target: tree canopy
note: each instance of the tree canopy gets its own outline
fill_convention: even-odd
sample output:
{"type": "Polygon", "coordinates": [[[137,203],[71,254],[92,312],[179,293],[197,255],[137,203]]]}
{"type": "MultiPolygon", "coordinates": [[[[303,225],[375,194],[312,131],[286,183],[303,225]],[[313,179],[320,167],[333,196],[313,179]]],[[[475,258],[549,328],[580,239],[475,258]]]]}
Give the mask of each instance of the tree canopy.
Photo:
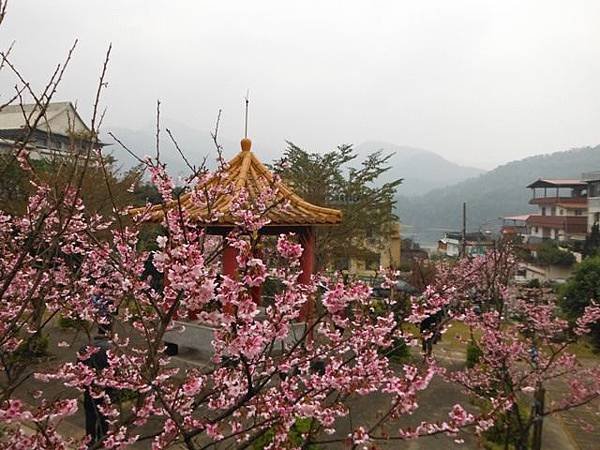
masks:
{"type": "MultiPolygon", "coordinates": [[[[586,307],[590,306],[592,301],[600,299],[600,256],[596,256],[585,259],[576,266],[573,275],[561,289],[561,300],[560,304],[562,308],[571,320],[579,318],[583,313],[586,307]]],[[[600,347],[600,324],[592,325],[592,338],[596,347],[600,347]]]]}
{"type": "Polygon", "coordinates": [[[322,267],[333,262],[338,258],[348,258],[365,255],[369,250],[364,243],[367,237],[371,243],[385,239],[391,231],[391,224],[398,219],[393,211],[395,192],[403,179],[399,179],[384,183],[380,182],[380,176],[390,169],[388,161],[392,155],[385,155],[381,152],[375,152],[367,156],[359,165],[356,161],[358,156],[351,145],[341,145],[331,151],[324,153],[310,153],[289,141],[282,158],[275,162],[273,169],[298,194],[308,201],[317,205],[341,209],[343,213],[342,225],[332,228],[320,227],[317,231],[317,265],[322,267]]]}

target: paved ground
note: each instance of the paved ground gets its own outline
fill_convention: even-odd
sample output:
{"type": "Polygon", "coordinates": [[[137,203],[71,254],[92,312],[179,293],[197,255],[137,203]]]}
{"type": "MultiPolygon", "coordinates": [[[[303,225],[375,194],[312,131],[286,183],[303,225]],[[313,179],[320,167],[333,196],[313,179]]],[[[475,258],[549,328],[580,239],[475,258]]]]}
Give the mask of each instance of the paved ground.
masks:
{"type": "MultiPolygon", "coordinates": [[[[543,446],[544,450],[600,450],[600,407],[598,403],[588,407],[564,413],[557,417],[547,418],[544,423],[544,437],[543,446]],[[596,426],[594,432],[583,432],[581,428],[582,421],[596,426]]],[[[452,405],[459,402],[465,403],[465,398],[458,387],[434,378],[431,388],[423,392],[418,399],[420,406],[412,416],[404,417],[397,423],[391,425],[390,432],[395,425],[404,427],[416,425],[422,421],[445,420],[452,405]]],[[[384,442],[381,446],[387,449],[413,450],[446,449],[476,449],[481,448],[475,437],[468,433],[462,433],[457,437],[465,441],[460,444],[445,436],[439,436],[409,441],[384,442]]],[[[387,405],[387,399],[382,395],[356,399],[349,405],[352,412],[348,419],[339,424],[339,436],[346,436],[351,427],[350,420],[355,423],[377,417],[378,412],[387,405]]],[[[443,343],[434,350],[443,365],[456,368],[464,362],[464,354],[447,349],[443,343]]],[[[57,386],[50,386],[33,380],[18,393],[26,398],[28,393],[43,387],[49,395],[67,395],[74,396],[73,392],[57,386]]],[[[61,430],[72,436],[84,436],[84,418],[81,411],[61,425],[61,430]]],[[[52,348],[56,349],[56,342],[63,340],[73,343],[72,349],[79,349],[83,343],[83,336],[75,338],[73,332],[53,329],[51,335],[52,348]]],[[[182,367],[203,365],[190,354],[176,360],[175,364],[182,367]]],[[[134,445],[134,449],[150,449],[150,441],[134,445]]],[[[57,357],[54,361],[46,362],[44,366],[51,367],[62,359],[57,357]]],[[[343,448],[343,445],[335,446],[329,445],[325,448],[343,448]]],[[[72,358],[72,356],[63,356],[63,358],[72,358]]],[[[30,396],[29,401],[35,401],[30,396]]]]}

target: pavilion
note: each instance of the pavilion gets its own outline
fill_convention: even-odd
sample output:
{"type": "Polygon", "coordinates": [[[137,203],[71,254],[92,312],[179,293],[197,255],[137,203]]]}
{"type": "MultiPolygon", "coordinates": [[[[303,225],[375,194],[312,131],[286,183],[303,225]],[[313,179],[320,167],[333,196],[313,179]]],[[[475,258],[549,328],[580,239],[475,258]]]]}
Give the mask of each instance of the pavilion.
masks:
{"type": "MultiPolygon", "coordinates": [[[[341,224],[342,214],[340,210],[322,207],[309,203],[294,193],[290,188],[280,181],[262,164],[251,150],[251,140],[244,137],[241,141],[241,151],[228,162],[225,172],[222,176],[211,180],[208,184],[219,183],[219,194],[211,204],[211,216],[205,205],[195,205],[192,193],[187,193],[181,196],[179,202],[167,203],[166,208],[182,207],[186,209],[193,220],[197,220],[198,226],[206,229],[208,234],[225,236],[237,227],[230,213],[230,208],[236,193],[245,188],[251,199],[255,198],[268,187],[275,187],[277,192],[273,207],[267,210],[266,217],[271,221],[258,232],[262,234],[275,235],[282,233],[292,232],[298,235],[303,251],[300,261],[301,269],[300,282],[307,283],[314,269],[315,227],[341,224]],[[209,216],[214,217],[215,211],[219,213],[216,220],[211,221],[207,220],[209,216]]],[[[222,273],[235,278],[237,272],[236,249],[224,243],[222,258],[222,273]]],[[[160,222],[164,219],[165,205],[153,205],[149,210],[143,209],[146,214],[145,221],[160,222]]],[[[305,320],[312,308],[308,307],[302,312],[305,320]]],[[[133,213],[140,213],[143,208],[137,208],[133,213]]],[[[194,189],[201,189],[207,185],[199,185],[194,189]]]]}

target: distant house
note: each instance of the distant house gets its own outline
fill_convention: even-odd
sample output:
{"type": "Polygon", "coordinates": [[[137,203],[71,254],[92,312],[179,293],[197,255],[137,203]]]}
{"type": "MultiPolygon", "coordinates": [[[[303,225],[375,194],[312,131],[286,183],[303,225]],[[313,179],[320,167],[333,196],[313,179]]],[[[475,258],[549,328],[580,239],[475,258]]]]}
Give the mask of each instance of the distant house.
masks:
{"type": "Polygon", "coordinates": [[[39,158],[59,152],[66,153],[91,148],[90,146],[101,147],[105,144],[93,140],[92,132],[79,115],[71,102],[58,102],[48,104],[44,116],[35,124],[35,120],[39,115],[40,107],[35,104],[14,105],[6,106],[0,110],[0,153],[10,151],[19,143],[27,139],[26,146],[32,158],[39,158]]]}
{"type": "Polygon", "coordinates": [[[371,236],[365,237],[362,245],[364,249],[361,254],[355,255],[349,258],[339,258],[334,269],[348,271],[350,274],[362,276],[374,276],[382,268],[399,268],[401,261],[401,246],[400,223],[395,221],[391,226],[391,232],[386,237],[377,236],[375,237],[371,236]]]}
{"type": "Polygon", "coordinates": [[[587,231],[590,232],[593,225],[600,224],[600,171],[582,173],[582,180],[587,183],[587,231]]]}
{"type": "Polygon", "coordinates": [[[545,239],[560,241],[581,241],[585,240],[588,227],[587,222],[587,185],[586,181],[567,179],[539,179],[527,186],[531,190],[533,195],[529,203],[538,206],[538,213],[529,215],[526,221],[528,229],[526,237],[527,242],[534,244],[545,239]]]}
{"type": "MultiPolygon", "coordinates": [[[[484,233],[480,232],[470,232],[465,235],[466,239],[464,245],[466,255],[481,255],[494,245],[493,239],[484,233]]],[[[438,241],[438,253],[452,257],[457,257],[461,255],[463,244],[463,236],[461,232],[446,232],[443,238],[438,241]]]]}
{"type": "Polygon", "coordinates": [[[512,240],[516,239],[522,242],[524,238],[528,233],[527,221],[531,215],[526,215],[508,216],[502,217],[502,224],[500,232],[503,238],[512,240]]]}
{"type": "Polygon", "coordinates": [[[550,281],[560,283],[564,283],[572,274],[572,268],[553,265],[545,266],[540,266],[532,263],[522,262],[524,263],[519,263],[515,275],[515,281],[522,283],[529,282],[533,280],[537,280],[542,283],[550,281]]]}

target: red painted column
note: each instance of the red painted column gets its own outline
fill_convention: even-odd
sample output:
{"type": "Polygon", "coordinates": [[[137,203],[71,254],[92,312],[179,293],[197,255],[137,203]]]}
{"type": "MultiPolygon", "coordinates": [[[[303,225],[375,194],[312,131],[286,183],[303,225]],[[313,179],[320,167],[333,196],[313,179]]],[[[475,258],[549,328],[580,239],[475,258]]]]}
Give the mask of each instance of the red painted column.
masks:
{"type": "MultiPolygon", "coordinates": [[[[302,272],[299,277],[299,282],[305,284],[309,283],[314,270],[315,233],[312,227],[306,227],[299,233],[300,243],[303,248],[303,252],[301,256],[300,261],[302,272]]],[[[308,321],[313,316],[314,310],[314,298],[311,297],[303,307],[300,314],[300,320],[308,321]]]]}
{"type": "MultiPolygon", "coordinates": [[[[222,275],[226,275],[232,278],[237,278],[237,260],[238,250],[234,247],[227,244],[226,237],[225,240],[222,256],[222,275]]],[[[234,314],[235,312],[233,305],[226,305],[224,308],[224,312],[230,314],[234,314]]]]}
{"type": "MultiPolygon", "coordinates": [[[[250,289],[251,296],[256,305],[260,306],[261,304],[262,292],[262,285],[258,286],[255,286],[250,289]]],[[[259,248],[255,247],[253,253],[253,257],[262,259],[262,253],[259,248]]]]}

